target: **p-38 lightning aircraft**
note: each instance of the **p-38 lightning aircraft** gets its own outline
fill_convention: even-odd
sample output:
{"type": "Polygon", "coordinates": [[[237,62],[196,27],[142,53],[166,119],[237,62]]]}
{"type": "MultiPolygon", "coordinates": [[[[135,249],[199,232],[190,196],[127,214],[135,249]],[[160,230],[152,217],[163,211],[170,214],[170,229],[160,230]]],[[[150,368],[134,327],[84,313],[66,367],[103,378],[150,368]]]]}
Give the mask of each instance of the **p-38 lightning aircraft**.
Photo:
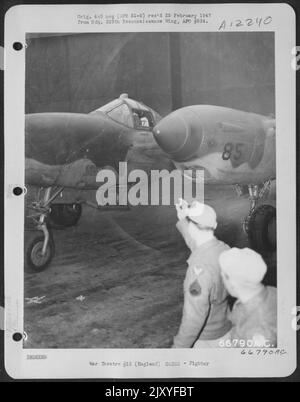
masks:
{"type": "Polygon", "coordinates": [[[88,114],[62,113],[39,113],[26,115],[25,128],[25,154],[26,158],[25,175],[26,187],[35,189],[26,195],[26,221],[32,221],[37,232],[26,247],[25,254],[25,264],[37,272],[46,268],[53,258],[55,247],[51,230],[51,226],[65,227],[75,225],[81,216],[81,203],[88,202],[85,194],[100,187],[96,180],[97,173],[104,168],[117,169],[119,162],[126,161],[131,168],[147,171],[164,169],[173,170],[174,166],[185,174],[184,170],[205,169],[204,182],[219,184],[237,185],[238,191],[243,191],[246,187],[250,197],[250,212],[244,223],[244,229],[248,233],[254,248],[259,249],[276,247],[275,221],[276,209],[269,205],[256,206],[265,194],[275,176],[275,120],[264,116],[221,107],[204,105],[186,107],[173,112],[163,119],[153,109],[122,94],[120,97],[88,114]]]}
{"type": "Polygon", "coordinates": [[[276,129],[275,119],[261,115],[218,106],[206,105],[193,105],[176,110],[161,120],[153,129],[154,136],[157,142],[173,162],[175,166],[183,172],[204,169],[204,183],[235,185],[239,195],[246,191],[250,200],[250,208],[248,216],[244,219],[243,226],[244,231],[248,234],[252,247],[262,252],[268,250],[273,252],[276,248],[276,209],[270,205],[258,205],[259,200],[263,198],[269,190],[272,182],[276,177],[276,145],[275,141],[276,129]]]}

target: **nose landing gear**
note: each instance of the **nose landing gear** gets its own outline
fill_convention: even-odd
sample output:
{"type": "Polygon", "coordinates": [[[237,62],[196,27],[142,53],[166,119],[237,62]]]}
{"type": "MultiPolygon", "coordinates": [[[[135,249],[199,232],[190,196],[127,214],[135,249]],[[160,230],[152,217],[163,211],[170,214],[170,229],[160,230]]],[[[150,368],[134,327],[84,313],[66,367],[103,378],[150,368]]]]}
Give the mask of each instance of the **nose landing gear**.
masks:
{"type": "Polygon", "coordinates": [[[40,230],[45,234],[38,234],[31,240],[26,249],[25,257],[25,261],[26,267],[31,269],[33,271],[38,272],[42,271],[47,268],[51,261],[55,253],[55,246],[52,234],[44,222],[43,226],[42,226],[36,228],[40,230]]]}
{"type": "Polygon", "coordinates": [[[50,226],[48,224],[48,217],[51,210],[50,207],[51,203],[61,192],[63,188],[60,187],[55,189],[52,195],[51,194],[52,187],[49,187],[45,189],[40,189],[38,196],[38,200],[32,203],[30,207],[34,212],[28,217],[33,219],[34,225],[34,230],[37,231],[25,248],[25,268],[35,272],[41,272],[49,265],[55,253],[55,246],[53,237],[50,226]]]}

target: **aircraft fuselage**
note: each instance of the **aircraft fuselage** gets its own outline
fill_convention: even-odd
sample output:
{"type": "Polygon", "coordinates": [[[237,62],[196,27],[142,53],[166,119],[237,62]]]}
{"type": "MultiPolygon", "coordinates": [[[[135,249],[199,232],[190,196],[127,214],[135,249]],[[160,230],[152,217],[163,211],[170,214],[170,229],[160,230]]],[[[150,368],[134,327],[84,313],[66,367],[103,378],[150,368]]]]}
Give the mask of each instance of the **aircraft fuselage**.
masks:
{"type": "Polygon", "coordinates": [[[275,120],[261,115],[217,106],[205,105],[195,105],[176,110],[161,120],[153,130],[156,141],[180,170],[204,168],[205,172],[205,182],[225,184],[252,184],[261,183],[275,178],[275,120]]]}

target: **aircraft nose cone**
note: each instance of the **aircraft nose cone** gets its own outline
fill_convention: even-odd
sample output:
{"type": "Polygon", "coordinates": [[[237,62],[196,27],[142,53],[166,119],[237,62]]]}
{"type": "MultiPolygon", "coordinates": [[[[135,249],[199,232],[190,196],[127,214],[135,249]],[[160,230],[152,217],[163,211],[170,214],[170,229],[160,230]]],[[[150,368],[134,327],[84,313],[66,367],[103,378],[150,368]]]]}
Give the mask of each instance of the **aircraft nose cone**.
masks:
{"type": "Polygon", "coordinates": [[[187,133],[187,128],[185,125],[183,120],[178,117],[171,117],[167,117],[161,120],[154,128],[153,133],[154,131],[154,136],[158,144],[165,152],[170,154],[175,153],[183,146],[186,141],[187,133]]]}
{"type": "Polygon", "coordinates": [[[171,159],[178,161],[186,160],[190,157],[193,156],[198,149],[202,138],[201,128],[197,129],[197,133],[193,132],[192,127],[181,116],[171,115],[162,119],[153,129],[154,138],[163,151],[169,154],[171,159]]]}

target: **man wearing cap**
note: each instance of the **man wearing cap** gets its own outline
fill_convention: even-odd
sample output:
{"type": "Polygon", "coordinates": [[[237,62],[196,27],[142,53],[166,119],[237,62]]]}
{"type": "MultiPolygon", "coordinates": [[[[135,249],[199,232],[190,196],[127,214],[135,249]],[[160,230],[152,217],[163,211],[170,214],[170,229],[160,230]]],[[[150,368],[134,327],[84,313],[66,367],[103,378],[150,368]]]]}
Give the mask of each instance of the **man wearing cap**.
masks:
{"type": "Polygon", "coordinates": [[[207,205],[195,201],[189,206],[185,201],[181,200],[176,206],[178,218],[177,228],[181,233],[191,251],[191,254],[188,260],[188,267],[184,283],[184,304],[181,324],[178,332],[174,339],[173,348],[210,347],[219,347],[220,340],[230,339],[230,334],[231,324],[227,317],[228,305],[228,294],[223,283],[218,259],[222,251],[230,249],[227,245],[217,239],[214,235],[214,231],[217,226],[216,215],[214,209],[207,205]]]}
{"type": "Polygon", "coordinates": [[[262,282],[267,270],[266,264],[260,255],[254,251],[248,248],[241,249],[233,248],[222,253],[219,259],[224,283],[228,291],[232,296],[237,298],[230,317],[233,325],[231,333],[231,346],[238,347],[277,347],[277,292],[276,288],[268,286],[264,286],[262,282]]]}

